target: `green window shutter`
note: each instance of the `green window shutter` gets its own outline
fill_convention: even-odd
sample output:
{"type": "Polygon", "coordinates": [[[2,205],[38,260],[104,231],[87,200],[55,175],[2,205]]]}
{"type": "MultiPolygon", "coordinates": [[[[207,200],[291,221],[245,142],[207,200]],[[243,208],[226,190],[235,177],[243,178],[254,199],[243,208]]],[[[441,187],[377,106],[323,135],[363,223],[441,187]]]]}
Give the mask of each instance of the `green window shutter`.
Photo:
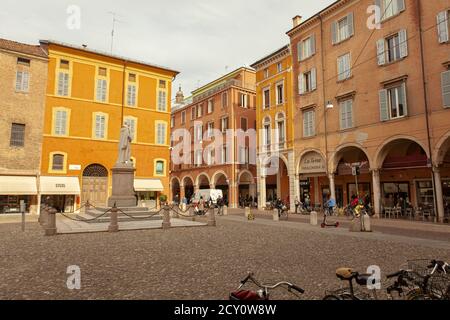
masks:
{"type": "Polygon", "coordinates": [[[385,121],[389,120],[389,110],[388,97],[388,93],[386,89],[384,89],[379,91],[379,97],[380,117],[380,121],[384,122],[385,121]]]}

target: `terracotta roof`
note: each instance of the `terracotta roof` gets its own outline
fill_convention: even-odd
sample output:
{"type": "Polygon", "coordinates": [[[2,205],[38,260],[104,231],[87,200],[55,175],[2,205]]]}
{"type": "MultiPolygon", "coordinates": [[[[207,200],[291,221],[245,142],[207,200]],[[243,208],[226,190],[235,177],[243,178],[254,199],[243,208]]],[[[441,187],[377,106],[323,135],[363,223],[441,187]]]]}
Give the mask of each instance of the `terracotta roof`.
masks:
{"type": "Polygon", "coordinates": [[[47,58],[47,55],[41,47],[40,45],[31,45],[17,42],[0,38],[0,49],[3,49],[9,51],[26,54],[44,58],[47,58]]]}

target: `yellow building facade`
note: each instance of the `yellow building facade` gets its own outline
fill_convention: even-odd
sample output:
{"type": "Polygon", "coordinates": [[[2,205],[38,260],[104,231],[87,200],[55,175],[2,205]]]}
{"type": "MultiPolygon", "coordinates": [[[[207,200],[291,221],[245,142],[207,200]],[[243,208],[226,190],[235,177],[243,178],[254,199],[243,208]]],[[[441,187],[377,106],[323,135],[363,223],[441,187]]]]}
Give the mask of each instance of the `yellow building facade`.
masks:
{"type": "Polygon", "coordinates": [[[298,187],[298,180],[295,176],[293,147],[294,143],[293,124],[294,115],[292,65],[291,46],[287,45],[254,63],[252,67],[256,69],[257,95],[256,119],[258,135],[258,156],[257,171],[259,196],[258,201],[258,207],[264,208],[267,202],[279,198],[288,203],[294,208],[295,197],[290,196],[295,194],[298,187]],[[277,165],[279,169],[271,172],[265,168],[277,165]]]}
{"type": "Polygon", "coordinates": [[[138,199],[145,205],[152,201],[156,201],[159,195],[169,193],[169,186],[171,87],[173,81],[178,72],[166,68],[103,53],[80,47],[42,40],[41,45],[48,52],[49,60],[41,171],[48,181],[49,189],[56,189],[42,194],[46,198],[51,198],[52,203],[57,209],[68,212],[87,201],[98,206],[104,206],[111,193],[111,169],[117,160],[118,152],[118,143],[121,126],[126,124],[130,127],[133,137],[132,148],[132,160],[136,168],[135,179],[135,189],[138,199]]]}

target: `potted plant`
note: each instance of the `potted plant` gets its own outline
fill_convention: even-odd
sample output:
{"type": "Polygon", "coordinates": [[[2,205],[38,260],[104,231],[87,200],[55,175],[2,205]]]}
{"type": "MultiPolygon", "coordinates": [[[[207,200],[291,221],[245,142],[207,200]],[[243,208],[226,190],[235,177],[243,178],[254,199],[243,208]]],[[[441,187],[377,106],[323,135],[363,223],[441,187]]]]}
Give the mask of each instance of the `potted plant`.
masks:
{"type": "Polygon", "coordinates": [[[161,194],[159,198],[161,206],[163,205],[167,205],[167,203],[168,197],[166,195],[162,194],[161,194]]]}

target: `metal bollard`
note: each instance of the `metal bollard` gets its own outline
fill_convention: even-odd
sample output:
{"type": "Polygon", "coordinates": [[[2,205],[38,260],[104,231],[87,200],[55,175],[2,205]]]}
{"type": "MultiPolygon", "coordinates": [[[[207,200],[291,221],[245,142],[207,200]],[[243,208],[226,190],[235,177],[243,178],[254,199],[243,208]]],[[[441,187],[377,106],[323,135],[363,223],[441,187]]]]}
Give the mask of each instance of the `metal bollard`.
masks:
{"type": "Polygon", "coordinates": [[[223,206],[223,215],[226,216],[228,215],[228,207],[227,206],[223,206]]]}
{"type": "Polygon", "coordinates": [[[318,213],[314,211],[312,211],[310,215],[310,224],[313,226],[317,226],[318,224],[318,213]]]}
{"type": "Polygon", "coordinates": [[[216,221],[214,208],[211,208],[209,211],[208,220],[207,224],[208,226],[215,227],[216,225],[216,221]]]}
{"type": "Polygon", "coordinates": [[[48,211],[48,218],[47,223],[45,227],[45,235],[48,236],[53,236],[57,234],[56,221],[56,216],[57,210],[53,208],[50,208],[48,211]]]}
{"type": "Polygon", "coordinates": [[[276,210],[273,210],[273,221],[280,221],[280,216],[279,218],[278,210],[274,209],[276,210]]]}
{"type": "Polygon", "coordinates": [[[166,207],[164,207],[163,219],[162,228],[162,229],[167,230],[165,229],[170,229],[171,225],[170,218],[170,212],[168,208],[166,207]]]}
{"type": "Polygon", "coordinates": [[[108,230],[108,232],[117,232],[119,231],[118,218],[118,209],[115,204],[114,206],[111,210],[110,215],[110,224],[108,230]]]}

